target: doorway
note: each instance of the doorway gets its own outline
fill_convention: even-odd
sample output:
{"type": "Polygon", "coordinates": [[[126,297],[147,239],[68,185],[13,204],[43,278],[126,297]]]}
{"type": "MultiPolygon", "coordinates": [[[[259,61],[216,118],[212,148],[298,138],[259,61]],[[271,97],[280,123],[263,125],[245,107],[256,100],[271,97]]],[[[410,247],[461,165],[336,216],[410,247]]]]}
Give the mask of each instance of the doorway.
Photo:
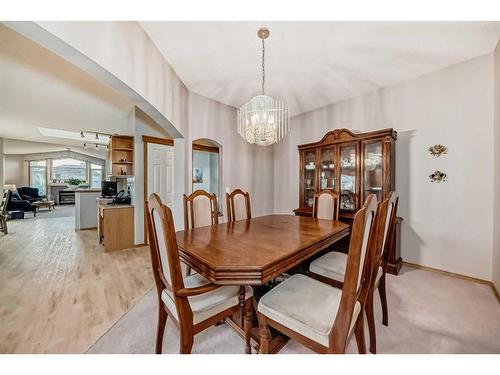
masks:
{"type": "Polygon", "coordinates": [[[218,208],[221,212],[222,191],[221,166],[221,146],[213,140],[207,139],[198,139],[193,141],[192,146],[192,192],[201,189],[206,191],[211,194],[216,194],[218,202],[218,208]]]}
{"type": "MultiPolygon", "coordinates": [[[[173,140],[164,138],[151,137],[147,136],[143,136],[144,148],[144,201],[146,203],[150,195],[154,193],[158,194],[164,204],[173,210],[174,190],[174,153],[173,140]]],[[[148,244],[147,223],[147,213],[146,206],[144,203],[144,243],[148,244]]]]}

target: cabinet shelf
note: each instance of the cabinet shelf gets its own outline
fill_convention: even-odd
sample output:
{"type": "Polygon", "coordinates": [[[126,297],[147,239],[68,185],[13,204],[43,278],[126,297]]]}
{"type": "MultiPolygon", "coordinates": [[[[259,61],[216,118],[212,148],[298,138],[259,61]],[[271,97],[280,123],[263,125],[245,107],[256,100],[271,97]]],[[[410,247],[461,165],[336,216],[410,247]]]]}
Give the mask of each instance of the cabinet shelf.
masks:
{"type": "Polygon", "coordinates": [[[119,178],[125,178],[134,176],[134,136],[112,135],[110,142],[109,152],[110,168],[107,175],[119,178]],[[127,174],[120,174],[123,172],[127,174]]]}

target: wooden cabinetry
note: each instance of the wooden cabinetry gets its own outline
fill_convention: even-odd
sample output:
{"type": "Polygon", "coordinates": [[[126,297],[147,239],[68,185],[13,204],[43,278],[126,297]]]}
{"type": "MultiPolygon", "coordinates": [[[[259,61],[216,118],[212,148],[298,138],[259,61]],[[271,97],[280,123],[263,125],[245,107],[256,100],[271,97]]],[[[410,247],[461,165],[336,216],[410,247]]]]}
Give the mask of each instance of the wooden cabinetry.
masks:
{"type": "Polygon", "coordinates": [[[134,247],[134,206],[128,205],[108,205],[112,201],[109,199],[97,199],[97,215],[98,237],[100,242],[104,247],[106,252],[130,248],[134,247]]]}
{"type": "Polygon", "coordinates": [[[113,135],[111,138],[109,148],[109,154],[110,168],[108,172],[108,176],[119,177],[126,177],[134,175],[134,137],[132,136],[113,135]]]}
{"type": "MultiPolygon", "coordinates": [[[[385,129],[362,133],[354,133],[347,129],[336,129],[329,132],[319,141],[298,146],[299,156],[299,207],[293,211],[296,215],[311,216],[314,198],[314,194],[322,190],[329,189],[340,195],[340,220],[347,221],[353,219],[355,212],[359,210],[367,196],[374,193],[379,201],[388,197],[389,192],[395,190],[395,142],[397,138],[397,132],[392,129],[385,129]]],[[[394,263],[390,267],[391,273],[397,273],[400,267],[399,244],[395,241],[395,249],[398,253],[391,254],[394,263]]]]}
{"type": "Polygon", "coordinates": [[[372,193],[376,195],[379,200],[386,198],[391,190],[395,190],[395,174],[394,167],[396,132],[391,129],[387,129],[364,133],[354,133],[347,129],[337,129],[327,133],[320,142],[298,145],[299,155],[299,206],[294,212],[298,215],[311,216],[314,194],[326,189],[330,189],[340,195],[340,218],[352,218],[354,214],[361,206],[367,196],[372,193]]]}

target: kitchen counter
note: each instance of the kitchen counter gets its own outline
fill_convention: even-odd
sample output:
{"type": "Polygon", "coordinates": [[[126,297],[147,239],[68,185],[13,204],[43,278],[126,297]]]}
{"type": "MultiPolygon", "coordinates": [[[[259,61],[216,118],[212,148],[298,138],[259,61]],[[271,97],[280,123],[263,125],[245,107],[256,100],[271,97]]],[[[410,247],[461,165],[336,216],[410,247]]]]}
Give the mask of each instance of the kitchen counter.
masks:
{"type": "Polygon", "coordinates": [[[90,189],[76,188],[75,191],[75,229],[80,230],[97,228],[97,218],[95,214],[97,207],[97,202],[96,198],[100,197],[101,193],[101,189],[90,189]]]}

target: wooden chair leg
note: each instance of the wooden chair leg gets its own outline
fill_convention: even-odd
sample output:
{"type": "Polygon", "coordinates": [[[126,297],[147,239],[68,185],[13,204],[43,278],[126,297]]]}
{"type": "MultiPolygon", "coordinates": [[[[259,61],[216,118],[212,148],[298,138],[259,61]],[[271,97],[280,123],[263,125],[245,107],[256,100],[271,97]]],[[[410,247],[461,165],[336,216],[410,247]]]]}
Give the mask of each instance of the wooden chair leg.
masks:
{"type": "Polygon", "coordinates": [[[387,303],[386,286],[386,277],[385,273],[384,273],[381,278],[379,283],[378,290],[380,297],[382,308],[382,312],[383,316],[382,323],[386,326],[388,326],[388,307],[387,303]]]}
{"type": "Polygon", "coordinates": [[[364,333],[364,321],[363,317],[364,315],[361,311],[355,326],[355,335],[359,353],[362,354],[366,354],[366,349],[364,333]]]}
{"type": "Polygon", "coordinates": [[[194,340],[194,336],[191,334],[183,334],[183,332],[180,332],[180,354],[190,354],[191,352],[194,340]]]}
{"type": "Polygon", "coordinates": [[[374,315],[374,293],[370,292],[368,296],[365,308],[367,320],[369,331],[369,337],[370,343],[369,347],[371,353],[376,354],[376,333],[374,315]]]}
{"type": "Polygon", "coordinates": [[[163,306],[161,299],[160,299],[158,303],[159,304],[158,313],[158,321],[156,339],[156,354],[161,354],[162,352],[162,346],[165,328],[168,315],[163,306]]]}
{"type": "Polygon", "coordinates": [[[245,307],[245,288],[244,286],[240,286],[239,293],[239,301],[240,313],[240,317],[241,321],[239,322],[241,323],[240,326],[242,326],[244,325],[245,307]]]}
{"type": "Polygon", "coordinates": [[[251,349],[250,342],[252,326],[252,300],[251,298],[246,300],[245,305],[244,327],[245,337],[245,353],[247,354],[251,354],[251,349]]]}
{"type": "Polygon", "coordinates": [[[260,317],[259,319],[260,329],[260,345],[259,350],[261,354],[269,354],[270,331],[267,323],[267,319],[264,315],[260,314],[259,313],[260,317]]]}

